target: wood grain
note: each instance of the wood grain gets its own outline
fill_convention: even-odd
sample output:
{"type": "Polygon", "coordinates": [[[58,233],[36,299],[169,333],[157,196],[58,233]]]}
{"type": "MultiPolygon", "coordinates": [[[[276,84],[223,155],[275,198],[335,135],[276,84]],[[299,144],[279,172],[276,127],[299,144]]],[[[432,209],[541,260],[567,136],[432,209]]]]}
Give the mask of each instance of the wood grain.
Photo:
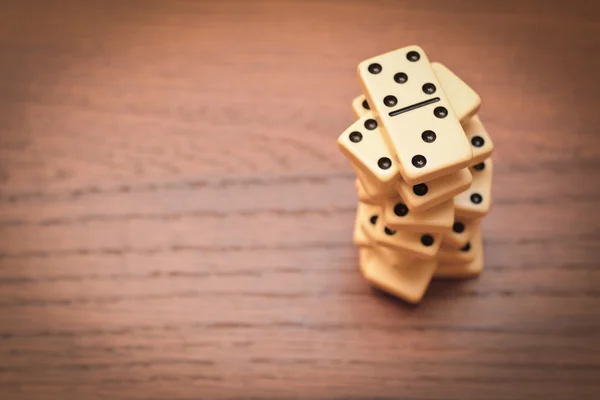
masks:
{"type": "Polygon", "coordinates": [[[599,83],[600,10],[597,2],[505,1],[269,1],[14,1],[0,3],[0,399],[186,399],[209,398],[596,399],[600,397],[600,192],[599,83]],[[479,279],[466,282],[434,282],[420,306],[409,306],[371,289],[360,276],[351,236],[356,200],[350,167],[336,149],[335,138],[353,120],[349,101],[360,92],[355,70],[359,60],[408,44],[419,44],[473,86],[484,99],[480,114],[495,142],[494,207],[484,224],[486,270],[479,279]]]}

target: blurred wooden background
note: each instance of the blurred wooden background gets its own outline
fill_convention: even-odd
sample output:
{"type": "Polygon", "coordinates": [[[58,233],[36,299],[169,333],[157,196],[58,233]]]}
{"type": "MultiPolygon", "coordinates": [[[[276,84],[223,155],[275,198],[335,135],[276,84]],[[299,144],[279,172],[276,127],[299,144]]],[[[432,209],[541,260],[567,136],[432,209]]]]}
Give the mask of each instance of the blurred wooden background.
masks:
{"type": "Polygon", "coordinates": [[[597,399],[600,395],[600,232],[598,212],[600,190],[599,7],[594,1],[339,1],[14,1],[0,1],[0,399],[56,399],[335,398],[472,399],[597,399]],[[351,234],[356,200],[350,168],[335,146],[335,138],[353,120],[349,102],[359,91],[355,67],[362,59],[408,44],[419,44],[472,85],[483,97],[481,115],[495,142],[494,210],[484,222],[486,270],[478,280],[461,283],[435,282],[421,305],[413,308],[370,289],[359,275],[351,234]]]}

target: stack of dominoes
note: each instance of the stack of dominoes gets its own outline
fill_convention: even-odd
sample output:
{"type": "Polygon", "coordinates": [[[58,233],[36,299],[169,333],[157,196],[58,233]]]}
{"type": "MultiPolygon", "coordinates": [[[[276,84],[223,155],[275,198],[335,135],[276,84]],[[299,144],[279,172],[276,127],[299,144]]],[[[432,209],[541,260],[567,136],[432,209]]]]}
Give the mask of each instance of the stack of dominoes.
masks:
{"type": "Polygon", "coordinates": [[[481,103],[479,95],[444,65],[430,62],[424,50],[417,46],[409,46],[365,60],[358,65],[358,76],[364,94],[354,99],[352,106],[358,119],[338,137],[338,146],[356,173],[356,187],[359,201],[352,241],[359,247],[360,268],[365,279],[373,285],[411,303],[420,302],[433,278],[467,278],[479,275],[483,268],[483,249],[480,223],[491,207],[492,158],[493,144],[477,114],[481,103]]]}

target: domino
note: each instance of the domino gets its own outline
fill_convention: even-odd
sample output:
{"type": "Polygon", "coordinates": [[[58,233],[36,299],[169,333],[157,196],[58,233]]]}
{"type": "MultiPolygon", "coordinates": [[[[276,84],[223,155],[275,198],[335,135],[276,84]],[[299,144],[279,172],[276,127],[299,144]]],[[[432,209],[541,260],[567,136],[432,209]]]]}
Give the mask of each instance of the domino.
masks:
{"type": "Polygon", "coordinates": [[[411,260],[416,258],[410,257],[404,252],[383,246],[373,246],[372,248],[373,252],[372,253],[377,255],[384,263],[392,266],[397,264],[401,260],[411,260]]]}
{"type": "Polygon", "coordinates": [[[378,182],[373,179],[368,177],[359,169],[355,168],[355,172],[357,176],[357,180],[359,183],[359,197],[361,194],[363,198],[366,198],[365,202],[371,204],[381,204],[389,196],[394,194],[394,190],[392,185],[385,185],[378,182]]]}
{"type": "Polygon", "coordinates": [[[358,249],[359,251],[359,267],[363,275],[364,276],[366,272],[366,268],[370,259],[371,253],[370,249],[365,247],[363,247],[358,249]]]}
{"type": "Polygon", "coordinates": [[[390,263],[386,258],[382,257],[381,252],[371,248],[362,248],[360,252],[361,271],[365,279],[373,286],[388,293],[413,304],[419,303],[422,299],[436,270],[437,264],[437,260],[423,260],[411,258],[401,253],[396,253],[394,262],[390,263]]]}
{"type": "Polygon", "coordinates": [[[352,107],[354,115],[358,118],[360,118],[364,115],[370,111],[370,107],[364,95],[360,95],[353,99],[352,103],[352,107]]]}
{"type": "Polygon", "coordinates": [[[433,259],[439,249],[441,242],[442,234],[431,232],[420,233],[407,231],[393,230],[386,226],[382,214],[382,210],[380,206],[364,204],[360,204],[361,209],[360,216],[362,226],[365,234],[371,241],[383,246],[399,251],[403,251],[415,258],[429,259],[433,259]]]}
{"type": "Polygon", "coordinates": [[[471,164],[474,165],[479,163],[490,157],[493,151],[493,144],[492,140],[480,119],[479,116],[476,115],[462,124],[468,139],[471,144],[473,155],[471,164]]]}
{"type": "MultiPolygon", "coordinates": [[[[459,121],[463,122],[468,120],[478,112],[481,104],[481,100],[478,94],[469,86],[444,65],[437,62],[432,62],[431,66],[444,91],[447,95],[450,103],[459,121]]],[[[370,111],[370,107],[364,95],[360,95],[353,100],[352,105],[354,115],[358,118],[370,111]]]]}
{"type": "Polygon", "coordinates": [[[338,138],[337,144],[340,150],[344,155],[356,168],[360,169],[363,173],[384,184],[398,178],[399,176],[399,171],[397,167],[394,154],[390,152],[379,128],[379,123],[376,118],[372,113],[367,113],[344,131],[338,138]]]}
{"type": "Polygon", "coordinates": [[[376,115],[382,126],[381,130],[391,153],[396,154],[398,161],[398,169],[406,182],[413,185],[431,180],[465,168],[471,163],[472,151],[463,129],[440,83],[435,75],[425,52],[419,46],[409,46],[371,58],[360,63],[358,67],[358,76],[369,106],[376,115]]]}
{"type": "Polygon", "coordinates": [[[447,246],[456,249],[463,248],[473,236],[479,224],[479,220],[469,220],[461,218],[456,218],[452,226],[452,229],[444,233],[442,240],[442,246],[447,246]]]}
{"type": "Polygon", "coordinates": [[[431,66],[436,76],[440,82],[444,92],[447,96],[457,118],[461,122],[466,121],[476,114],[479,110],[481,105],[481,97],[468,85],[449,69],[444,65],[438,62],[432,62],[431,66]]]}
{"type": "MultiPolygon", "coordinates": [[[[437,259],[440,263],[445,264],[466,264],[474,261],[475,257],[475,253],[470,241],[468,241],[465,245],[458,249],[450,247],[443,243],[442,244],[438,253],[437,259]]],[[[476,228],[479,230],[479,227],[476,228]]]]}
{"type": "Polygon", "coordinates": [[[485,216],[489,211],[491,207],[491,194],[493,166],[492,158],[489,158],[484,161],[469,168],[473,176],[473,181],[470,188],[466,191],[461,193],[454,198],[455,212],[457,217],[471,219],[479,219],[485,216]]]}
{"type": "Polygon", "coordinates": [[[353,243],[359,248],[371,246],[371,242],[365,234],[361,224],[360,215],[360,209],[358,206],[355,221],[353,233],[353,239],[352,237],[353,243]]]}
{"type": "MultiPolygon", "coordinates": [[[[437,268],[434,274],[434,278],[449,279],[461,279],[472,278],[480,275],[484,268],[484,256],[482,234],[480,227],[475,233],[469,244],[468,249],[464,254],[455,254],[454,260],[439,260],[437,268]]],[[[448,255],[445,253],[444,258],[448,255]]],[[[440,248],[440,254],[442,253],[440,248]]]]}
{"type": "Polygon", "coordinates": [[[386,199],[383,204],[383,216],[386,226],[395,230],[403,230],[419,232],[438,232],[445,233],[451,230],[454,220],[454,207],[452,199],[446,201],[423,212],[415,212],[408,207],[400,195],[386,199]]]}
{"type": "Polygon", "coordinates": [[[440,177],[431,181],[412,185],[398,178],[393,184],[396,190],[406,202],[410,209],[420,212],[427,209],[444,202],[467,190],[471,186],[472,180],[472,173],[467,167],[445,176],[440,177]]]}
{"type": "Polygon", "coordinates": [[[371,198],[366,192],[362,184],[358,178],[356,179],[355,180],[355,186],[357,193],[358,200],[361,202],[371,204],[376,204],[378,203],[373,203],[371,198]]]}

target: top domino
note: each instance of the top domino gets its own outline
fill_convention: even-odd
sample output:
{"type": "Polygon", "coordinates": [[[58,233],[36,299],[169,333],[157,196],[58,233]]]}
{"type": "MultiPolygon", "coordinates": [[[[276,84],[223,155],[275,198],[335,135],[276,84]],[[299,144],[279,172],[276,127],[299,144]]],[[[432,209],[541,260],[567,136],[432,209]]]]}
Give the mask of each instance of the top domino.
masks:
{"type": "Polygon", "coordinates": [[[358,75],[365,96],[372,110],[376,112],[383,128],[382,132],[390,150],[397,155],[399,172],[409,184],[418,184],[459,170],[471,164],[472,151],[468,140],[457,116],[424,51],[418,46],[409,46],[362,61],[358,67],[358,75]]]}

